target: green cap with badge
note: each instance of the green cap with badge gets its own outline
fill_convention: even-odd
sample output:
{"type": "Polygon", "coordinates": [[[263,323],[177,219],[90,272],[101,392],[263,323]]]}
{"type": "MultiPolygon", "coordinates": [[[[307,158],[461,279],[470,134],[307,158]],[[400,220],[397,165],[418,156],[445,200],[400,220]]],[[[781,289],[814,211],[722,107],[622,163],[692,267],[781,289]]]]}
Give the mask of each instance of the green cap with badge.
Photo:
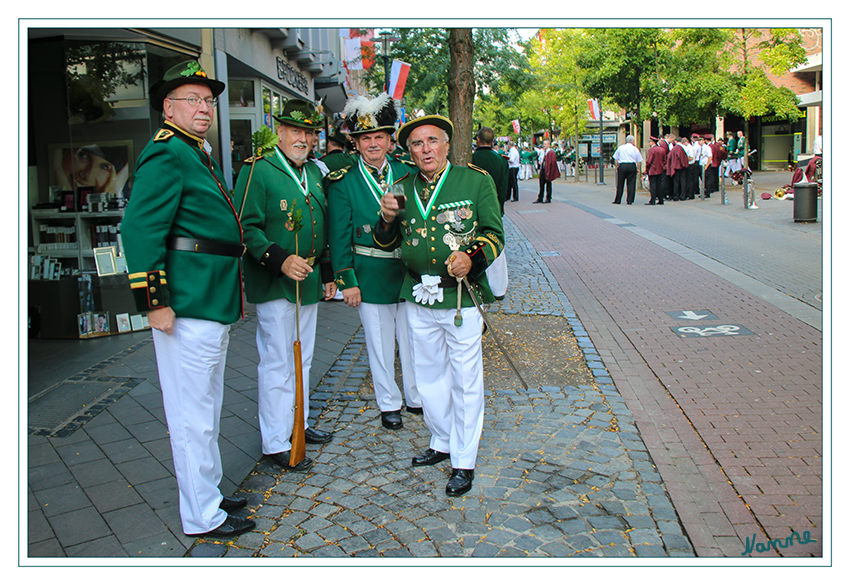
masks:
{"type": "Polygon", "coordinates": [[[156,111],[163,112],[163,101],[170,91],[184,84],[201,84],[209,87],[214,98],[225,90],[225,83],[209,78],[204,70],[196,60],[189,60],[181,63],[169,69],[161,80],[152,86],[150,90],[150,97],[151,105],[156,111]]]}

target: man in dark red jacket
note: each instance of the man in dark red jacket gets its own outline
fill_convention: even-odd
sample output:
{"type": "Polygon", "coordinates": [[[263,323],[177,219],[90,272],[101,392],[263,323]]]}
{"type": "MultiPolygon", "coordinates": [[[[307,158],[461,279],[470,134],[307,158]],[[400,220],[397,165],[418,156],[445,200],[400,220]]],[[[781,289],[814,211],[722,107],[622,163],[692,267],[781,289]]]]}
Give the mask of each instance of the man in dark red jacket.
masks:
{"type": "Polygon", "coordinates": [[[550,140],[544,140],[543,143],[544,156],[540,171],[540,187],[538,199],[532,203],[550,203],[552,194],[552,181],[560,177],[560,173],[557,163],[557,156],[554,150],[550,149],[550,140]],[[544,188],[546,193],[546,198],[544,202],[544,188]]]}
{"type": "Polygon", "coordinates": [[[656,200],[658,205],[663,205],[662,178],[666,172],[666,168],[668,152],[668,147],[665,141],[654,137],[650,137],[654,144],[648,151],[646,162],[647,173],[649,177],[649,186],[651,197],[650,202],[646,205],[656,205],[656,200]]]}
{"type": "Polygon", "coordinates": [[[711,150],[711,162],[709,167],[706,171],[706,196],[719,190],[719,168],[723,160],[727,159],[727,152],[725,146],[722,141],[722,135],[718,134],[716,141],[712,135],[706,135],[706,138],[710,141],[709,145],[711,150]]]}
{"type": "Polygon", "coordinates": [[[667,164],[668,168],[668,175],[672,175],[673,181],[673,194],[672,199],[676,201],[684,200],[687,196],[686,190],[687,186],[687,179],[689,164],[687,154],[682,143],[684,139],[679,137],[668,154],[667,164]]]}

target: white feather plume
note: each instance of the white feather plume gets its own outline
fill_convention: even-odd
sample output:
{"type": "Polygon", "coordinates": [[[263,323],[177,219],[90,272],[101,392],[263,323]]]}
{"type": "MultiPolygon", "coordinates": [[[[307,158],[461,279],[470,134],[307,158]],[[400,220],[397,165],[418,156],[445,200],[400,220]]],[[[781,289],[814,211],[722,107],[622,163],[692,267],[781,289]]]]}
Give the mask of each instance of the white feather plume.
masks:
{"type": "Polygon", "coordinates": [[[357,115],[357,116],[368,115],[376,116],[386,105],[391,98],[385,91],[375,98],[371,99],[367,96],[357,96],[349,99],[344,108],[343,112],[344,116],[357,115]]]}

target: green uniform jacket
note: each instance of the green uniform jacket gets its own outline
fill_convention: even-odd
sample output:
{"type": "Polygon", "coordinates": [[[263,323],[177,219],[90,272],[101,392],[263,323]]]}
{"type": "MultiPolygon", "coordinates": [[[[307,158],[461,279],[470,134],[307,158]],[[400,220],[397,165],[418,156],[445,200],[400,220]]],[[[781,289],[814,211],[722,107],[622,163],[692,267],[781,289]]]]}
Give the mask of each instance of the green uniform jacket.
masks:
{"type": "Polygon", "coordinates": [[[189,134],[167,122],[142,151],[137,162],[132,194],[121,224],[122,239],[128,265],[130,284],[139,312],[170,306],[178,318],[195,318],[229,324],[241,319],[243,307],[239,257],[166,249],[169,235],[234,245],[238,249],[242,244],[242,230],[233,204],[229,197],[221,169],[203,148],[203,139],[189,134]]]}
{"type": "MultiPolygon", "coordinates": [[[[451,166],[435,178],[435,182],[428,185],[418,172],[412,173],[402,181],[407,199],[406,207],[389,226],[379,218],[372,232],[377,245],[387,251],[401,246],[403,262],[408,271],[401,289],[401,297],[409,302],[416,302],[413,296],[413,287],[419,282],[416,275],[438,275],[456,284],[456,280],[449,276],[445,262],[454,250],[465,251],[470,257],[473,265],[467,278],[479,293],[479,302],[487,303],[495,301],[486,276],[486,269],[496,258],[504,247],[504,233],[495,186],[489,175],[477,168],[451,166]],[[420,204],[426,212],[423,216],[415,200],[414,186],[420,196],[427,187],[429,199],[443,173],[448,173],[437,197],[427,208],[428,202],[420,204]]],[[[444,287],[443,302],[423,306],[436,309],[457,308],[458,286],[444,287]]],[[[462,282],[464,291],[461,302],[463,307],[475,306],[462,282]]]]}
{"type": "MultiPolygon", "coordinates": [[[[362,301],[375,304],[391,304],[399,302],[399,294],[406,273],[400,258],[375,257],[354,253],[353,246],[363,247],[381,254],[389,253],[376,248],[372,235],[372,230],[380,210],[380,200],[361,174],[358,160],[352,167],[329,174],[326,178],[330,180],[328,191],[329,223],[328,238],[335,281],[340,291],[359,286],[362,301]]],[[[401,182],[415,167],[387,158],[392,172],[392,183],[401,182]]]]}
{"type": "Polygon", "coordinates": [[[313,272],[301,283],[300,302],[304,305],[314,304],[322,298],[322,283],[332,279],[325,233],[326,217],[326,200],[322,185],[322,173],[316,165],[308,161],[302,167],[306,172],[309,197],[305,196],[298,184],[286,171],[279,157],[283,154],[275,147],[274,152],[257,159],[249,159],[240,171],[234,191],[235,207],[240,208],[250,174],[251,180],[241,218],[244,231],[248,257],[244,264],[245,289],[247,300],[254,304],[283,298],[296,303],[296,282],[281,273],[281,267],[288,256],[296,253],[296,232],[292,221],[300,210],[302,227],[297,233],[297,256],[314,259],[313,272]]]}
{"type": "Polygon", "coordinates": [[[508,178],[509,174],[508,161],[488,147],[479,147],[473,152],[472,159],[472,163],[476,166],[486,171],[494,181],[499,200],[501,214],[504,215],[504,203],[507,197],[508,187],[508,178]]]}
{"type": "Polygon", "coordinates": [[[728,158],[733,159],[740,158],[740,155],[737,154],[737,141],[735,137],[729,139],[727,144],[728,158]]]}
{"type": "Polygon", "coordinates": [[[349,166],[355,163],[357,159],[356,154],[347,153],[340,151],[335,151],[321,157],[320,159],[328,168],[330,172],[332,172],[349,166]]]}
{"type": "Polygon", "coordinates": [[[736,139],[736,145],[735,149],[734,158],[742,159],[746,153],[746,138],[747,137],[743,136],[736,139]]]}

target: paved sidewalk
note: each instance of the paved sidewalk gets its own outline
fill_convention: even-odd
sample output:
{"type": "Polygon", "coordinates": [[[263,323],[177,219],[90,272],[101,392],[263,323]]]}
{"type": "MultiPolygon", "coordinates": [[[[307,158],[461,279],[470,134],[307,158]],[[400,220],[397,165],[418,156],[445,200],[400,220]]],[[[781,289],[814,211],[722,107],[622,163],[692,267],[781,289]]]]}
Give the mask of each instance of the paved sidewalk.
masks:
{"type": "Polygon", "coordinates": [[[383,429],[368,378],[362,334],[354,337],[318,391],[330,394],[329,406],[319,418],[320,426],[336,431],[333,443],[307,447],[316,464],[309,474],[285,473],[263,461],[243,484],[240,492],[249,498],[249,514],[259,522],[256,530],[230,542],[203,541],[190,551],[192,556],[461,558],[466,557],[690,557],[694,554],[652,459],[639,436],[631,414],[600,361],[599,356],[552,274],[509,219],[506,223],[511,279],[509,295],[492,309],[508,314],[547,315],[563,318],[565,333],[570,327],[587,365],[593,368],[593,384],[562,387],[531,387],[528,392],[519,387],[486,389],[485,423],[472,491],[460,498],[450,498],[443,493],[450,465],[413,469],[409,459],[427,448],[430,435],[421,418],[403,412],[404,429],[393,433],[383,429]]]}
{"type": "MultiPolygon", "coordinates": [[[[340,303],[321,304],[311,415],[319,428],[336,431],[332,444],[307,447],[316,464],[309,474],[281,473],[260,460],[256,411],[256,354],[253,317],[233,327],[227,368],[221,444],[225,476],[221,491],[246,493],[258,529],[231,542],[197,541],[182,534],[152,344],[147,338],[118,337],[98,349],[87,363],[85,341],[69,350],[61,365],[32,375],[42,389],[64,384],[68,392],[86,390],[95,398],[70,420],[28,436],[28,531],[24,555],[35,565],[41,557],[250,557],[613,557],[722,556],[741,559],[749,540],[761,543],[807,531],[817,541],[778,550],[784,556],[822,556],[822,346],[817,301],[802,289],[818,278],[812,271],[786,294],[791,302],[758,296],[759,287],[777,288],[759,274],[746,278],[750,250],[720,259],[672,244],[689,228],[658,223],[664,237],[635,225],[643,212],[665,211],[685,218],[695,202],[663,208],[611,206],[612,186],[555,184],[555,203],[532,206],[531,181],[521,183],[523,201],[505,206],[511,284],[508,296],[489,310],[508,315],[543,315],[564,319],[565,334],[579,347],[594,381],[582,386],[488,389],[484,431],[473,490],[460,499],[444,496],[447,468],[410,468],[410,457],[427,447],[428,433],[420,418],[404,413],[404,431],[384,432],[371,394],[365,348],[356,312],[340,303]],[[678,327],[704,328],[737,324],[753,335],[684,337],[678,327]],[[681,320],[684,311],[711,312],[717,319],[681,320]]],[[[693,215],[699,223],[725,212],[730,222],[763,223],[759,238],[788,227],[778,238],[818,238],[817,226],[784,226],[777,207],[759,218],[738,218],[730,207],[693,215]]],[[[48,391],[43,402],[31,402],[30,417],[48,412],[48,391]]],[[[773,550],[748,556],[777,557],[773,550]]]]}
{"type": "MultiPolygon", "coordinates": [[[[698,556],[742,556],[747,538],[761,542],[807,531],[816,542],[795,545],[779,552],[788,556],[822,555],[822,547],[822,336],[818,328],[752,294],[692,261],[686,255],[674,253],[630,229],[635,227],[596,209],[567,204],[575,197],[595,197],[619,215],[669,211],[644,206],[641,195],[628,210],[611,205],[613,187],[557,184],[554,204],[530,205],[534,197],[522,192],[526,200],[509,204],[507,212],[538,251],[547,251],[546,262],[567,295],[628,406],[656,464],[698,556]],[[706,328],[721,325],[741,326],[736,335],[719,335],[706,328]],[[714,315],[697,321],[686,319],[686,311],[714,315]],[[681,326],[702,333],[689,335],[681,326]]],[[[675,210],[699,203],[692,201],[667,204],[675,210]]]]}
{"type": "MultiPolygon", "coordinates": [[[[180,557],[196,542],[182,533],[177,506],[177,493],[152,341],[149,332],[100,339],[90,351],[87,341],[30,341],[31,377],[44,395],[28,404],[30,433],[27,439],[27,515],[26,554],[31,557],[180,557]],[[86,403],[70,401],[85,391],[92,400],[86,403]]],[[[226,369],[220,445],[224,475],[221,491],[230,495],[254,468],[261,453],[257,413],[255,318],[249,311],[249,318],[232,326],[226,369]]],[[[358,316],[338,302],[321,305],[317,327],[317,347],[314,355],[312,388],[316,387],[360,326],[358,316]]],[[[328,403],[321,394],[311,397],[311,416],[313,420],[328,403]]]]}

